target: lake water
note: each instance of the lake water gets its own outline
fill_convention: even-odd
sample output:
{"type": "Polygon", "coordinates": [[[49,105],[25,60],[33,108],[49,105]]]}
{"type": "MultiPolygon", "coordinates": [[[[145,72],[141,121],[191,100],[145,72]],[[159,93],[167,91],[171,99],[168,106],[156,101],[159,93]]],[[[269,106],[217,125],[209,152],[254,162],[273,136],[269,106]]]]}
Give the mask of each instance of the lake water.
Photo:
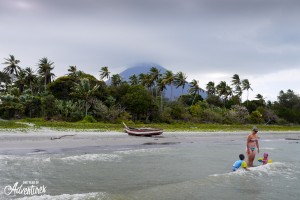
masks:
{"type": "MultiPolygon", "coordinates": [[[[222,141],[221,137],[209,140],[200,140],[190,143],[176,143],[172,144],[124,146],[115,148],[95,147],[89,147],[63,150],[59,152],[50,152],[38,151],[33,153],[5,154],[0,155],[0,199],[72,199],[139,200],[143,199],[150,200],[164,199],[168,200],[199,199],[258,199],[262,200],[277,199],[298,200],[300,195],[300,142],[281,139],[260,139],[261,152],[260,156],[265,152],[269,152],[269,157],[273,160],[272,164],[252,168],[249,172],[241,170],[236,172],[231,172],[231,166],[238,158],[238,154],[245,152],[245,140],[240,138],[226,139],[222,141]],[[17,182],[25,188],[32,185],[39,187],[45,186],[45,192],[44,196],[19,195],[12,192],[7,196],[9,186],[13,186],[17,182]]],[[[255,165],[260,165],[256,158],[255,165]]]]}

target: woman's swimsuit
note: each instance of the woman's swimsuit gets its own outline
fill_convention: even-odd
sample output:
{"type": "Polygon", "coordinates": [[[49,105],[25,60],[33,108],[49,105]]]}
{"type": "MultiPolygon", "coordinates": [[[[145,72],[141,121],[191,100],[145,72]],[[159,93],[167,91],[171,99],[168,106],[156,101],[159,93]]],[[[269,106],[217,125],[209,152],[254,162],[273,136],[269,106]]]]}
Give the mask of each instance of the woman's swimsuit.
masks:
{"type": "MultiPolygon", "coordinates": [[[[251,138],[250,141],[252,143],[256,142],[257,141],[259,140],[256,138],[251,138]]],[[[248,146],[249,149],[253,151],[255,151],[256,147],[254,146],[248,146]]]]}

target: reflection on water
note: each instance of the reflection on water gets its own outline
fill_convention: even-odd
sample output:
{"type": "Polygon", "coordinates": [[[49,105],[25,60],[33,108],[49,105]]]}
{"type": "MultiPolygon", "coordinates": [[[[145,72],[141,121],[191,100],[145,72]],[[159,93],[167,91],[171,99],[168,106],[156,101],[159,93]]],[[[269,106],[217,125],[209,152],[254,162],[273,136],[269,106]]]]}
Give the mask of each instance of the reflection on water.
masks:
{"type": "MultiPolygon", "coordinates": [[[[298,155],[300,148],[299,143],[292,143],[282,140],[265,140],[260,141],[261,155],[267,151],[274,163],[252,168],[249,172],[241,170],[234,172],[230,171],[232,163],[238,159],[238,154],[244,153],[244,141],[235,140],[223,142],[219,141],[201,141],[193,143],[181,143],[170,145],[151,145],[129,146],[119,149],[98,149],[80,150],[51,154],[40,151],[23,155],[0,155],[0,187],[0,193],[1,199],[13,198],[30,199],[139,199],[181,199],[298,199],[300,192],[300,159],[298,155]],[[46,195],[40,196],[26,196],[22,195],[6,196],[3,192],[5,186],[12,185],[16,182],[30,181],[38,179],[39,185],[46,185],[46,195]]],[[[256,161],[256,165],[261,164],[256,161]]]]}

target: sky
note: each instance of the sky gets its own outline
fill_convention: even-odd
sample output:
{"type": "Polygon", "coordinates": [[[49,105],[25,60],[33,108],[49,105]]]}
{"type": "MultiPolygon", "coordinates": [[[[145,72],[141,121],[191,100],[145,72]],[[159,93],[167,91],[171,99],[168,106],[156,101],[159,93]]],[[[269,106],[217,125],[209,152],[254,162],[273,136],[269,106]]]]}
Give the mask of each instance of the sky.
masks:
{"type": "MultiPolygon", "coordinates": [[[[117,74],[139,62],[147,62],[156,63],[176,73],[180,71],[186,73],[189,81],[198,80],[200,87],[205,88],[208,81],[214,81],[217,85],[221,80],[231,84],[233,74],[238,74],[241,79],[248,79],[253,90],[249,92],[249,99],[254,99],[257,94],[263,95],[266,100],[276,101],[280,91],[292,90],[299,95],[300,89],[300,1],[296,0],[0,0],[0,70],[4,69],[4,59],[13,54],[20,62],[21,68],[30,67],[36,70],[39,59],[46,57],[53,62],[55,67],[54,72],[57,77],[67,74],[69,66],[76,65],[78,69],[91,74],[99,79],[100,68],[107,65],[111,74],[117,74]]],[[[242,97],[246,101],[246,91],[242,97]]]]}

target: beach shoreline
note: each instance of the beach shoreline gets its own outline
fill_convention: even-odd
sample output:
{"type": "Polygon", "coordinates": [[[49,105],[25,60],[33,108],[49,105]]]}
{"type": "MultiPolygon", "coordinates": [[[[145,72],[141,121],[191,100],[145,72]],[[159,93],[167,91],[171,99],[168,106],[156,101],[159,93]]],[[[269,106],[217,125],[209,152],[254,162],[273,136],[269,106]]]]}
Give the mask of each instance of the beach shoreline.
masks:
{"type": "MultiPolygon", "coordinates": [[[[249,133],[247,132],[164,132],[163,135],[154,137],[141,137],[129,136],[125,133],[121,132],[105,132],[83,131],[60,131],[48,129],[42,129],[28,132],[0,130],[0,154],[19,154],[39,152],[59,152],[63,150],[81,148],[116,148],[124,146],[155,145],[166,145],[184,143],[194,143],[206,141],[213,141],[218,142],[223,141],[244,140],[249,133]]],[[[291,138],[300,139],[300,132],[296,131],[284,132],[273,132],[260,132],[258,136],[262,139],[280,139],[291,138]]]]}

